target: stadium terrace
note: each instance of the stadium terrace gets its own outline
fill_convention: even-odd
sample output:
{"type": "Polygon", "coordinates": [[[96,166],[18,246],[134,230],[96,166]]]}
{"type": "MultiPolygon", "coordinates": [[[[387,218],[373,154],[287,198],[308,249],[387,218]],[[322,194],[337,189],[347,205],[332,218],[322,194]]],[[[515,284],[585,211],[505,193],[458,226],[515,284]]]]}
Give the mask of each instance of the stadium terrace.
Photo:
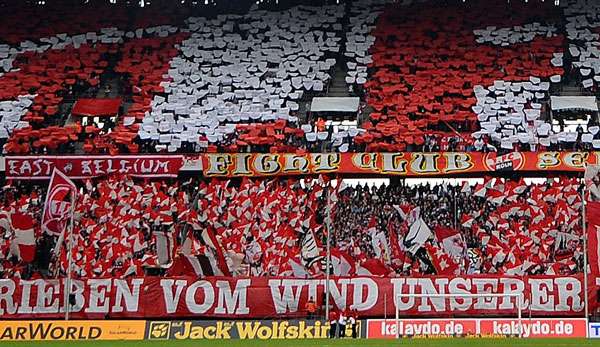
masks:
{"type": "Polygon", "coordinates": [[[80,1],[0,1],[0,341],[111,340],[286,339],[324,339],[487,336],[589,338],[600,337],[600,7],[596,0],[537,1],[332,0],[80,1]]]}

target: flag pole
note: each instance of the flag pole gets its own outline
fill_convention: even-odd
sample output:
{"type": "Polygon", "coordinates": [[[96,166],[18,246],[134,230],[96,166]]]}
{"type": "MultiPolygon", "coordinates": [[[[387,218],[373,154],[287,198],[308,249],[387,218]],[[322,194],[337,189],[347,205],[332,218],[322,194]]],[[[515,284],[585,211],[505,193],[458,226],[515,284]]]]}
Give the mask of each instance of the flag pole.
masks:
{"type": "Polygon", "coordinates": [[[329,308],[330,294],[330,277],[331,255],[331,218],[331,185],[330,183],[327,192],[326,224],[327,228],[326,258],[326,278],[325,291],[326,295],[325,300],[325,319],[329,321],[329,314],[330,306],[329,308]]]}
{"type": "Polygon", "coordinates": [[[73,263],[72,257],[73,235],[74,216],[75,210],[75,206],[76,198],[75,200],[76,192],[73,190],[71,198],[71,215],[68,232],[67,253],[68,261],[67,276],[66,280],[65,301],[65,320],[68,321],[69,320],[70,308],[71,280],[71,275],[73,263]]]}
{"type": "MultiPolygon", "coordinates": [[[[457,218],[457,196],[458,194],[457,189],[454,189],[453,191],[454,209],[454,228],[457,229],[458,229],[457,218]]],[[[457,188],[459,187],[454,187],[457,188]]]]}
{"type": "MultiPolygon", "coordinates": [[[[582,188],[582,217],[583,239],[583,244],[584,252],[583,250],[584,264],[584,303],[585,319],[587,320],[589,317],[588,279],[588,255],[587,234],[586,207],[586,187],[585,182],[582,188]]],[[[588,329],[586,329],[586,338],[588,334],[588,329]]]]}

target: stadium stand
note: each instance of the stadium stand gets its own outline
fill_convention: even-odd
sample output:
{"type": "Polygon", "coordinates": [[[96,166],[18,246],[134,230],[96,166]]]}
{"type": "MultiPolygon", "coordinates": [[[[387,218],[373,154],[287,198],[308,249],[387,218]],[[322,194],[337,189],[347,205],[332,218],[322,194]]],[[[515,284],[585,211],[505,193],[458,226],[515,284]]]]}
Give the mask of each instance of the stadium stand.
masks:
{"type": "MultiPolygon", "coordinates": [[[[512,27],[497,29],[497,25],[511,26],[529,23],[533,14],[527,7],[516,9],[509,20],[505,20],[508,9],[502,4],[490,11],[489,4],[471,3],[460,10],[447,11],[444,6],[434,7],[425,4],[411,8],[385,12],[374,31],[376,42],[373,48],[373,75],[365,85],[368,102],[376,109],[366,127],[370,131],[364,138],[369,150],[402,151],[412,145],[423,146],[428,131],[448,131],[454,129],[465,134],[456,146],[459,151],[471,143],[470,134],[478,128],[477,118],[482,129],[475,136],[498,136],[495,143],[511,136],[515,137],[529,129],[518,130],[518,126],[527,126],[524,113],[536,102],[547,97],[540,89],[549,90],[549,83],[541,84],[539,78],[511,89],[511,83],[529,80],[531,76],[547,77],[561,73],[561,69],[550,66],[551,55],[561,49],[562,39],[554,35],[555,29],[539,23],[518,27],[532,38],[530,44],[520,44],[521,33],[513,33],[512,27]],[[537,30],[544,31],[543,39],[537,39],[537,30]],[[500,35],[484,28],[497,30],[500,35]],[[518,121],[512,121],[513,115],[518,121]]],[[[544,7],[536,9],[535,16],[543,22],[552,22],[555,12],[550,5],[544,13],[544,7]]],[[[532,121],[540,117],[532,117],[527,121],[532,121]]]]}
{"type": "MultiPolygon", "coordinates": [[[[457,151],[591,149],[600,146],[594,117],[583,120],[581,129],[568,128],[558,113],[551,113],[550,96],[566,88],[578,88],[580,93],[595,93],[595,7],[591,2],[571,1],[566,12],[551,4],[494,4],[491,12],[487,1],[471,1],[469,4],[389,3],[383,0],[363,0],[350,4],[296,7],[271,11],[268,5],[226,14],[217,8],[204,16],[184,15],[184,7],[167,6],[163,4],[129,11],[126,6],[85,5],[81,12],[67,5],[45,9],[48,21],[11,27],[0,35],[6,43],[2,47],[2,128],[0,136],[6,142],[5,154],[69,152],[71,153],[204,152],[428,151],[436,149],[457,151]],[[338,126],[310,112],[310,102],[315,96],[357,96],[361,98],[351,125],[338,126]],[[122,98],[122,108],[99,126],[90,120],[82,119],[86,125],[71,115],[72,106],[79,98],[122,98]],[[92,126],[90,134],[84,132],[88,120],[92,126]],[[55,23],[70,22],[68,29],[55,23]],[[153,61],[152,67],[137,61],[153,61]]],[[[26,22],[21,18],[39,16],[39,6],[12,12],[6,22],[26,22]]]]}
{"type": "MultiPolygon", "coordinates": [[[[520,275],[542,274],[563,275],[581,272],[582,261],[581,226],[579,182],[575,179],[561,178],[541,184],[526,184],[522,181],[491,179],[475,186],[424,185],[420,186],[341,187],[331,194],[338,197],[327,199],[328,183],[322,179],[301,181],[297,179],[182,181],[143,181],[117,176],[111,178],[89,181],[82,186],[75,214],[75,275],[82,278],[111,276],[120,278],[165,272],[172,275],[290,276],[305,278],[323,276],[326,209],[330,203],[333,214],[332,253],[339,265],[335,267],[334,274],[344,276],[362,274],[381,276],[430,274],[447,275],[496,274],[520,275]],[[416,240],[412,240],[413,229],[422,227],[423,231],[416,240]],[[176,254],[173,267],[160,267],[172,262],[171,254],[176,254]],[[204,262],[202,268],[191,265],[204,262]]],[[[52,247],[56,239],[41,232],[40,219],[45,190],[39,185],[6,186],[2,192],[2,254],[2,277],[38,278],[65,271],[67,264],[65,252],[52,247]],[[32,249],[21,249],[21,239],[28,239],[18,233],[30,233],[37,240],[32,249]]]]}
{"type": "MultiPolygon", "coordinates": [[[[309,298],[321,317],[332,277],[334,307],[380,318],[399,308],[396,294],[406,289],[430,293],[528,292],[522,314],[569,316],[597,308],[599,271],[600,206],[583,203],[586,188],[600,200],[600,178],[580,177],[600,161],[600,127],[598,107],[600,8],[593,0],[566,0],[558,7],[551,2],[430,1],[425,0],[281,1],[173,2],[154,0],[142,9],[129,3],[109,4],[103,1],[11,4],[0,1],[0,92],[0,183],[0,314],[12,319],[63,317],[64,306],[77,306],[76,319],[239,318],[249,319],[298,318],[309,298]],[[53,311],[27,312],[27,305],[7,305],[36,294],[42,307],[47,282],[71,294],[93,306],[94,286],[104,279],[116,288],[104,297],[118,308],[100,312],[75,305],[67,294],[53,311]],[[377,177],[388,182],[377,187],[343,181],[377,177]],[[119,307],[119,300],[141,295],[139,309],[119,307]],[[281,303],[268,306],[250,296],[268,292],[281,303]],[[252,312],[244,312],[239,287],[247,291],[252,312]],[[201,312],[200,298],[208,302],[211,290],[217,303],[201,312]],[[586,226],[585,206],[596,212],[586,226]]],[[[455,306],[449,298],[439,310],[431,298],[414,300],[403,312],[415,316],[432,301],[426,315],[452,316],[455,306]]],[[[511,296],[494,307],[480,307],[480,296],[462,314],[513,316],[511,296]]]]}
{"type": "MultiPolygon", "coordinates": [[[[480,151],[556,149],[560,142],[593,142],[583,131],[556,133],[547,121],[549,91],[558,88],[569,62],[584,77],[591,76],[595,54],[592,48],[595,6],[581,2],[566,11],[566,34],[559,29],[560,11],[552,5],[527,4],[489,5],[477,0],[450,13],[445,5],[415,4],[373,0],[321,7],[299,6],[274,12],[254,7],[245,13],[185,17],[177,7],[152,7],[137,11],[133,21],[123,8],[88,7],[76,13],[63,6],[48,12],[48,22],[32,22],[23,27],[7,26],[1,31],[4,75],[0,77],[4,151],[11,154],[182,152],[318,152],[325,150],[411,151],[416,150],[480,151]],[[341,66],[349,94],[360,96],[365,123],[341,130],[320,123],[307,114],[306,104],[313,96],[326,96],[341,66]],[[103,112],[103,102],[111,103],[112,111],[103,112]],[[57,24],[70,19],[68,29],[57,24]],[[587,51],[577,48],[582,40],[587,51]],[[570,50],[561,52],[566,41],[570,50]]],[[[582,268],[573,242],[581,232],[577,217],[576,181],[564,179],[540,186],[491,179],[482,187],[461,189],[444,186],[409,188],[397,185],[372,191],[358,187],[342,191],[337,208],[334,245],[356,274],[372,256],[383,259],[376,274],[454,273],[465,274],[492,272],[522,274],[577,272],[582,268]],[[423,221],[437,238],[415,254],[400,241],[412,223],[406,221],[420,209],[423,221]],[[444,248],[440,233],[460,237],[463,251],[444,248]],[[445,269],[435,268],[440,253],[451,266],[445,269]],[[533,243],[542,251],[523,253],[533,243]]],[[[81,250],[77,271],[80,277],[142,275],[144,267],[160,267],[153,232],[161,228],[188,230],[187,224],[200,225],[214,233],[227,261],[240,265],[232,274],[317,275],[323,268],[312,263],[305,269],[302,243],[307,238],[304,222],[322,226],[324,199],[315,189],[302,188],[297,180],[244,181],[226,186],[226,181],[201,182],[202,190],[212,190],[199,198],[199,216],[191,222],[189,207],[196,181],[184,187],[181,181],[153,182],[148,186],[126,178],[98,179],[96,187],[80,196],[81,250]],[[277,219],[296,223],[287,228],[272,225],[277,219]],[[253,227],[258,215],[271,223],[253,227]]],[[[18,211],[30,219],[40,242],[47,242],[37,224],[43,189],[24,185],[4,189],[5,220],[18,211]]],[[[5,227],[3,250],[4,276],[50,274],[58,269],[38,265],[37,272],[15,260],[14,235],[5,227]]],[[[40,8],[33,7],[28,11],[15,11],[8,23],[39,14],[40,8]]],[[[322,230],[311,236],[316,244],[322,243],[322,230]]],[[[193,247],[186,256],[202,254],[202,248],[193,247]]]]}
{"type": "Polygon", "coordinates": [[[182,56],[172,61],[169,76],[172,82],[167,84],[167,97],[159,96],[155,98],[152,112],[144,121],[139,138],[153,140],[156,149],[166,149],[171,152],[178,150],[182,144],[228,144],[227,149],[234,151],[247,148],[256,151],[259,146],[267,147],[276,152],[283,152],[278,147],[284,145],[286,136],[293,137],[297,134],[298,117],[294,115],[300,108],[296,101],[306,93],[319,95],[325,92],[331,69],[335,64],[341,38],[335,36],[341,27],[336,23],[343,14],[339,5],[319,8],[294,8],[285,12],[253,11],[242,17],[225,17],[210,21],[203,18],[188,18],[192,37],[181,45],[182,56]]]}

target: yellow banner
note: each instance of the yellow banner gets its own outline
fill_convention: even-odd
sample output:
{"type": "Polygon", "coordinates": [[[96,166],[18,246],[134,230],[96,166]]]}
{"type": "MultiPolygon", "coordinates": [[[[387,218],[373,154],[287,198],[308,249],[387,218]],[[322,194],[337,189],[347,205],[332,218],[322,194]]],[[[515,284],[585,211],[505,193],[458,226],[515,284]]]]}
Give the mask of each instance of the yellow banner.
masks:
{"type": "Polygon", "coordinates": [[[58,340],[144,340],[146,321],[141,320],[131,321],[121,321],[0,321],[0,341],[35,341],[58,340]]]}
{"type": "MultiPolygon", "coordinates": [[[[204,321],[148,321],[147,340],[225,339],[304,339],[325,338],[329,336],[330,327],[328,323],[312,320],[297,320],[223,321],[202,320],[204,321]]],[[[352,325],[346,325],[345,336],[352,336],[352,325]]],[[[361,336],[361,325],[359,320],[356,329],[357,337],[361,336]]]]}

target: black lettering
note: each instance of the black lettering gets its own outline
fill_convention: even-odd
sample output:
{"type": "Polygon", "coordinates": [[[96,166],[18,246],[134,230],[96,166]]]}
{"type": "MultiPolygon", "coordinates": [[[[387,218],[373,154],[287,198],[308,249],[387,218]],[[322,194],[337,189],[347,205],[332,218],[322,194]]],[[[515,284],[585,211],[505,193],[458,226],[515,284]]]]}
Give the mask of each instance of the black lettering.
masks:
{"type": "Polygon", "coordinates": [[[98,339],[101,335],[102,332],[100,328],[98,327],[90,327],[88,337],[88,339],[98,339]]]}
{"type": "Polygon", "coordinates": [[[512,162],[503,162],[498,164],[496,170],[509,170],[513,168],[512,162]]]}
{"type": "Polygon", "coordinates": [[[11,339],[13,339],[12,329],[9,327],[7,327],[3,332],[1,336],[0,335],[0,340],[11,339]]]}
{"type": "Polygon", "coordinates": [[[46,339],[49,333],[52,326],[52,324],[47,325],[45,329],[44,330],[44,325],[40,323],[36,323],[34,329],[34,325],[33,323],[29,325],[30,333],[30,337],[33,341],[34,340],[38,338],[38,334],[40,335],[39,338],[42,339],[46,339]]]}
{"type": "Polygon", "coordinates": [[[25,335],[27,329],[28,328],[19,326],[16,330],[15,339],[19,340],[20,339],[25,340],[27,339],[25,335]]]}
{"type": "Polygon", "coordinates": [[[53,339],[61,339],[65,334],[65,329],[61,327],[55,327],[51,329],[50,333],[50,337],[53,339]]]}
{"type": "Polygon", "coordinates": [[[69,326],[71,327],[67,327],[66,334],[66,339],[71,339],[75,340],[77,339],[76,335],[75,335],[77,331],[77,327],[75,327],[69,326]]]}

